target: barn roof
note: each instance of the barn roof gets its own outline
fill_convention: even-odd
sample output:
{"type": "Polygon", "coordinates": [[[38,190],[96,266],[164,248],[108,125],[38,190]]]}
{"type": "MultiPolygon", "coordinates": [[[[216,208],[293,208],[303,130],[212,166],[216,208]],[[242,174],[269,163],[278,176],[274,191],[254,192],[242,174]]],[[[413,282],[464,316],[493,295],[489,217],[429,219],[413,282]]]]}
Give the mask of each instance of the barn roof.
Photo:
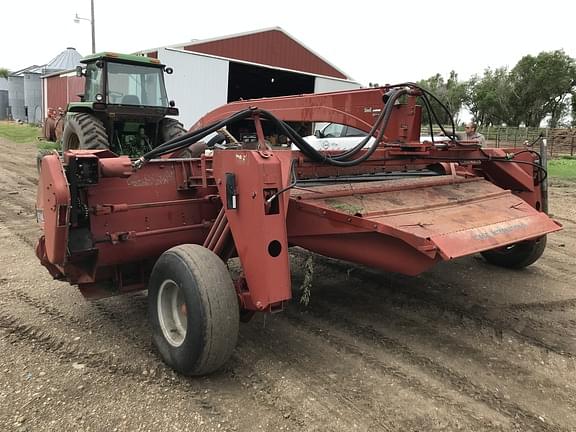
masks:
{"type": "Polygon", "coordinates": [[[294,70],[343,79],[351,79],[349,76],[281,28],[276,27],[216,37],[209,39],[189,41],[165,47],[161,47],[139,51],[139,54],[153,55],[161,48],[177,48],[189,51],[213,55],[222,57],[294,70]]]}

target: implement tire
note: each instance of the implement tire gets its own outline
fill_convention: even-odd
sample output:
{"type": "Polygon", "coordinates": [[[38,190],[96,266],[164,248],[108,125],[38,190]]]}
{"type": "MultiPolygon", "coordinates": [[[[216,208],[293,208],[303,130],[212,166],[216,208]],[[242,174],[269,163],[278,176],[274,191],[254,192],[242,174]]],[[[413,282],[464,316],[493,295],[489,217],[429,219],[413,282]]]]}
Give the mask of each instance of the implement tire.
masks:
{"type": "Polygon", "coordinates": [[[542,255],[546,247],[547,237],[544,236],[534,240],[528,240],[504,247],[488,251],[482,252],[482,256],[490,263],[502,267],[514,269],[518,269],[526,267],[537,261],[542,255]]]}
{"type": "Polygon", "coordinates": [[[109,144],[108,137],[104,126],[101,121],[91,114],[83,113],[70,114],[66,117],[62,139],[62,151],[83,149],[88,150],[109,149],[109,144]]]}
{"type": "Polygon", "coordinates": [[[239,306],[236,292],[227,267],[223,261],[211,251],[199,245],[191,244],[183,244],[172,248],[162,254],[153,268],[148,287],[148,302],[153,341],[165,363],[178,372],[184,375],[204,375],[215,371],[228,361],[236,345],[239,328],[239,306]]]}

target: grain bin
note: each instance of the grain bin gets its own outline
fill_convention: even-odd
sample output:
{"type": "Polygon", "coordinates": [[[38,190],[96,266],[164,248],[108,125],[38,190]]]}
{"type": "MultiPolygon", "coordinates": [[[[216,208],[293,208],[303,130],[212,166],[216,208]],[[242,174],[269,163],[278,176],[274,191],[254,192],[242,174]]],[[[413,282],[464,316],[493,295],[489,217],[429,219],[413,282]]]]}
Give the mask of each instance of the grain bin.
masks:
{"type": "Polygon", "coordinates": [[[15,76],[13,75],[8,77],[8,87],[9,105],[12,118],[14,120],[26,121],[26,117],[24,105],[24,76],[15,76]]]}
{"type": "Polygon", "coordinates": [[[0,90],[0,120],[4,120],[7,119],[8,99],[8,90],[0,90]]]}
{"type": "Polygon", "coordinates": [[[29,72],[23,74],[24,78],[24,106],[27,113],[27,121],[30,123],[40,123],[42,119],[41,107],[42,101],[40,74],[36,73],[27,73],[29,72]]]}

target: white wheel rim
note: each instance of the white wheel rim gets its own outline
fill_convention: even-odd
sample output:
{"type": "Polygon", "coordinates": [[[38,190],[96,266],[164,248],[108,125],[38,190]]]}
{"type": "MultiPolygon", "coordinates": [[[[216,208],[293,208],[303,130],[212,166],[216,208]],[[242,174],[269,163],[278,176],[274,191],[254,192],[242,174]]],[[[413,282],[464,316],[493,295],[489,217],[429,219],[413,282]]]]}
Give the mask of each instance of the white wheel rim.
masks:
{"type": "Polygon", "coordinates": [[[170,279],[166,279],[161,285],[159,291],[157,305],[157,310],[161,329],[166,340],[174,347],[179,347],[183,343],[186,336],[187,326],[187,307],[185,302],[184,293],[180,286],[170,279]]]}

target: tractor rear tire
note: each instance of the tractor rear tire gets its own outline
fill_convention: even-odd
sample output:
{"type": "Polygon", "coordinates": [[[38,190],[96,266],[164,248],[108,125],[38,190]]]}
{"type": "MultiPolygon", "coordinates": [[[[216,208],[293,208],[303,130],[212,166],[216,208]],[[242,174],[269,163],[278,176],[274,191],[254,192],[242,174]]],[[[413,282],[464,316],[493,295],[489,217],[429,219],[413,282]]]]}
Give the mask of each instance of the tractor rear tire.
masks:
{"type": "Polygon", "coordinates": [[[63,152],[70,150],[74,150],[83,149],[88,150],[109,149],[109,144],[108,137],[103,123],[93,115],[85,113],[76,113],[78,114],[68,115],[65,121],[64,129],[62,137],[62,148],[63,152]]]}
{"type": "Polygon", "coordinates": [[[497,266],[514,269],[520,269],[529,266],[538,260],[542,255],[546,247],[547,237],[544,236],[537,239],[524,241],[508,246],[488,251],[482,252],[482,256],[490,263],[497,266]]]}
{"type": "Polygon", "coordinates": [[[204,375],[215,371],[228,361],[237,343],[239,327],[239,305],[237,295],[227,267],[223,261],[211,251],[199,245],[191,244],[183,244],[172,248],[162,254],[153,268],[148,287],[148,303],[153,341],[165,363],[178,372],[184,375],[204,375]]]}
{"type": "Polygon", "coordinates": [[[160,136],[160,142],[161,144],[168,141],[183,135],[187,133],[186,129],[183,126],[180,122],[175,119],[171,118],[164,118],[161,123],[160,136]]]}

